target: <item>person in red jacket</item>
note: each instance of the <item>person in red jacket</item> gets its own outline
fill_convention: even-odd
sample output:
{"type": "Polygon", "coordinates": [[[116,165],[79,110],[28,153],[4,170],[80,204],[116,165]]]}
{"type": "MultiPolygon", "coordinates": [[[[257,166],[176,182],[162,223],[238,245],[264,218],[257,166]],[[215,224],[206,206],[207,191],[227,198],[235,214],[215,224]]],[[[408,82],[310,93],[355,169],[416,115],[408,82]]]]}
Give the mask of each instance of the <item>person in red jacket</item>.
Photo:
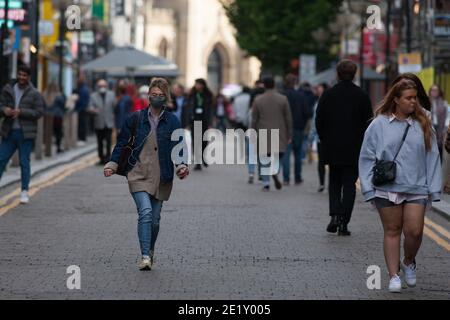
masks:
{"type": "Polygon", "coordinates": [[[149,87],[146,85],[144,85],[139,88],[139,92],[138,97],[137,96],[134,100],[132,111],[133,112],[144,109],[148,107],[148,96],[147,98],[149,87]]]}

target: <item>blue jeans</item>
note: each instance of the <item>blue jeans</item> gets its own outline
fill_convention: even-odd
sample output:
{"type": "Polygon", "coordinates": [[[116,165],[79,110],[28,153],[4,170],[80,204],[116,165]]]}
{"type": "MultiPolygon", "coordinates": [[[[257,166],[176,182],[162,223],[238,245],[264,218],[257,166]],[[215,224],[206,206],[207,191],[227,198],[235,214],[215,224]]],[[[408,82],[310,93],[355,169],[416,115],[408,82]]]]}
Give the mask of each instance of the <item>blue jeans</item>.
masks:
{"type": "Polygon", "coordinates": [[[283,174],[283,178],[285,182],[290,182],[290,159],[292,150],[294,154],[294,169],[295,181],[298,182],[301,180],[302,176],[301,172],[302,170],[302,157],[303,143],[304,137],[303,130],[294,129],[292,142],[288,145],[286,150],[282,159],[283,174]]]}
{"type": "Polygon", "coordinates": [[[18,149],[19,153],[19,158],[21,170],[21,174],[22,190],[28,190],[29,186],[31,173],[30,166],[30,155],[32,151],[34,143],[34,139],[24,139],[22,129],[13,129],[9,132],[8,136],[3,139],[0,145],[0,180],[6,167],[6,166],[16,150],[18,149]]]}
{"type": "Polygon", "coordinates": [[[302,141],[301,154],[301,158],[303,161],[306,157],[308,149],[308,143],[309,145],[308,138],[308,134],[302,134],[303,139],[302,141]]]}
{"type": "Polygon", "coordinates": [[[274,154],[273,160],[276,162],[272,163],[272,159],[270,154],[265,157],[264,156],[262,160],[260,156],[260,158],[261,162],[260,162],[259,166],[263,171],[261,172],[261,176],[263,183],[264,186],[269,186],[270,184],[270,177],[279,174],[280,169],[281,165],[279,160],[283,158],[283,153],[277,153],[279,154],[274,154]],[[279,170],[275,170],[276,167],[279,170]],[[269,159],[270,157],[270,161],[268,161],[269,159]]]}
{"type": "Polygon", "coordinates": [[[159,231],[160,214],[163,201],[158,200],[146,192],[134,192],[132,196],[136,204],[138,215],[138,236],[142,255],[150,256],[150,253],[154,251],[154,248],[159,231]]]}
{"type": "Polygon", "coordinates": [[[255,148],[251,142],[250,143],[250,139],[247,135],[245,138],[245,147],[246,157],[248,164],[248,171],[249,175],[254,175],[255,171],[256,161],[256,151],[254,150],[255,148]]]}

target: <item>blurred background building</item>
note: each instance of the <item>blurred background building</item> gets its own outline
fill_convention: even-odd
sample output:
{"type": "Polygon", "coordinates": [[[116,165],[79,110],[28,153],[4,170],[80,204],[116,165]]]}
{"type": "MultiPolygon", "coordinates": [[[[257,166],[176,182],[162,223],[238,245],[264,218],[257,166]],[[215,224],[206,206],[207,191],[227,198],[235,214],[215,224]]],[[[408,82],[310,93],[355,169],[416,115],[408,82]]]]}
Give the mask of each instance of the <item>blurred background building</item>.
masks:
{"type": "Polygon", "coordinates": [[[247,56],[245,52],[240,49],[234,37],[234,31],[226,16],[220,0],[126,0],[113,2],[116,7],[116,15],[112,20],[112,36],[114,45],[124,45],[131,44],[137,48],[152,54],[161,56],[176,63],[179,69],[180,74],[177,80],[187,86],[191,86],[196,78],[206,78],[214,92],[226,84],[237,83],[251,84],[259,78],[260,65],[257,59],[247,56]]]}
{"type": "MultiPolygon", "coordinates": [[[[0,0],[0,59],[0,80],[1,84],[14,77],[17,66],[23,63],[30,64],[33,71],[33,81],[42,91],[51,81],[60,84],[66,94],[70,93],[83,66],[96,58],[103,56],[116,47],[131,46],[148,54],[166,59],[168,63],[176,66],[177,72],[171,78],[188,87],[192,86],[195,78],[205,78],[215,91],[227,84],[251,84],[260,77],[261,63],[240,48],[236,40],[236,30],[230,23],[223,6],[233,2],[233,0],[0,0]],[[73,4],[79,11],[80,28],[69,28],[68,23],[73,13],[73,4]],[[7,23],[3,23],[7,14],[7,23]]],[[[390,81],[401,72],[412,71],[420,76],[428,89],[434,81],[442,87],[449,101],[450,84],[450,0],[342,0],[335,21],[312,33],[314,41],[321,42],[331,34],[336,35],[336,43],[327,45],[335,58],[330,65],[314,67],[314,53],[308,52],[309,58],[292,64],[297,69],[308,65],[307,80],[315,85],[322,80],[331,83],[336,80],[333,68],[339,59],[348,57],[364,67],[362,74],[358,75],[357,82],[370,92],[374,102],[381,99],[390,81]],[[366,10],[371,4],[380,7],[381,23],[379,28],[367,28],[367,20],[370,15],[366,10]]],[[[308,16],[308,12],[299,12],[299,19],[308,16]]],[[[147,77],[153,75],[143,73],[147,77]]]]}

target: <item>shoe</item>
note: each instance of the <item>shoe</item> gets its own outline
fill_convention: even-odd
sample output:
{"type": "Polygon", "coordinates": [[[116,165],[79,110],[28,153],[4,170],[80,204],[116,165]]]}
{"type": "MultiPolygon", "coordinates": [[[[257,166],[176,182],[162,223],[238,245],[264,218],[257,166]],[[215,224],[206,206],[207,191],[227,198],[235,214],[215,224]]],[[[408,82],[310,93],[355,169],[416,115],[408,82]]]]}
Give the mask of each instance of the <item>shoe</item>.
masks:
{"type": "Polygon", "coordinates": [[[268,186],[264,186],[262,189],[262,191],[266,192],[270,191],[270,187],[268,186]]]}
{"type": "Polygon", "coordinates": [[[86,145],[86,142],[81,140],[77,142],[77,146],[80,147],[82,147],[86,145]]]}
{"type": "Polygon", "coordinates": [[[194,169],[195,171],[199,171],[203,169],[202,168],[200,164],[196,164],[198,165],[195,165],[194,169]]]}
{"type": "Polygon", "coordinates": [[[104,164],[104,160],[99,160],[97,163],[98,166],[104,166],[105,162],[104,164]]]}
{"type": "Polygon", "coordinates": [[[401,291],[402,286],[400,277],[396,274],[390,279],[389,283],[389,287],[388,288],[389,292],[396,293],[400,293],[401,291]]]}
{"type": "Polygon", "coordinates": [[[299,185],[303,183],[304,180],[302,179],[296,179],[295,184],[295,185],[299,185]]]}
{"type": "Polygon", "coordinates": [[[319,193],[323,192],[325,188],[323,185],[321,185],[318,190],[319,193]]]}
{"type": "Polygon", "coordinates": [[[139,269],[142,271],[149,270],[151,270],[151,261],[150,257],[143,257],[139,265],[139,269]]]}
{"type": "Polygon", "coordinates": [[[338,225],[338,217],[335,215],[334,214],[331,218],[331,220],[327,227],[327,232],[334,233],[338,232],[337,231],[338,225]]]}
{"type": "Polygon", "coordinates": [[[279,190],[282,188],[282,185],[280,181],[279,180],[277,175],[273,175],[272,177],[274,181],[275,185],[275,187],[278,191],[279,190]]]}
{"type": "Polygon", "coordinates": [[[416,285],[416,265],[415,260],[412,264],[408,265],[405,265],[402,260],[401,264],[400,262],[400,267],[404,274],[404,278],[406,283],[408,287],[415,287],[416,285]]]}
{"type": "Polygon", "coordinates": [[[29,203],[29,200],[28,191],[24,190],[21,193],[20,198],[20,202],[21,204],[25,204],[29,203]]]}
{"type": "Polygon", "coordinates": [[[338,235],[341,236],[350,236],[351,234],[351,233],[347,228],[347,223],[343,221],[340,221],[338,225],[338,235]]]}
{"type": "Polygon", "coordinates": [[[289,181],[285,181],[284,180],[283,185],[288,186],[290,185],[290,182],[289,181]]]}
{"type": "Polygon", "coordinates": [[[253,184],[254,182],[254,177],[253,176],[249,176],[248,182],[249,184],[253,184]]]}

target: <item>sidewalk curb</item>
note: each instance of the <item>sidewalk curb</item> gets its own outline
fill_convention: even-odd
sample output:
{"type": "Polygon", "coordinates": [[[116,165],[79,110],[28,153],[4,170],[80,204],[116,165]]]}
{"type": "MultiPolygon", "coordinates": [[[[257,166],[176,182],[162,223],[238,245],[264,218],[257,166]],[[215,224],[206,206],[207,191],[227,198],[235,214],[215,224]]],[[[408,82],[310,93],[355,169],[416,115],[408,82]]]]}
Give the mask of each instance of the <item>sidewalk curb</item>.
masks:
{"type": "Polygon", "coordinates": [[[449,221],[450,221],[450,213],[445,210],[434,205],[432,205],[432,210],[437,213],[445,219],[449,221]]]}
{"type": "MultiPolygon", "coordinates": [[[[42,173],[64,165],[69,164],[69,163],[79,159],[89,154],[93,153],[97,150],[97,146],[94,144],[88,146],[84,148],[86,150],[80,151],[80,152],[73,155],[73,156],[66,160],[66,159],[59,161],[57,161],[47,166],[45,166],[31,173],[30,181],[34,177],[42,173]]],[[[14,179],[3,184],[0,183],[0,188],[5,188],[10,186],[16,183],[21,183],[21,178],[19,174],[18,177],[14,179]]]]}

